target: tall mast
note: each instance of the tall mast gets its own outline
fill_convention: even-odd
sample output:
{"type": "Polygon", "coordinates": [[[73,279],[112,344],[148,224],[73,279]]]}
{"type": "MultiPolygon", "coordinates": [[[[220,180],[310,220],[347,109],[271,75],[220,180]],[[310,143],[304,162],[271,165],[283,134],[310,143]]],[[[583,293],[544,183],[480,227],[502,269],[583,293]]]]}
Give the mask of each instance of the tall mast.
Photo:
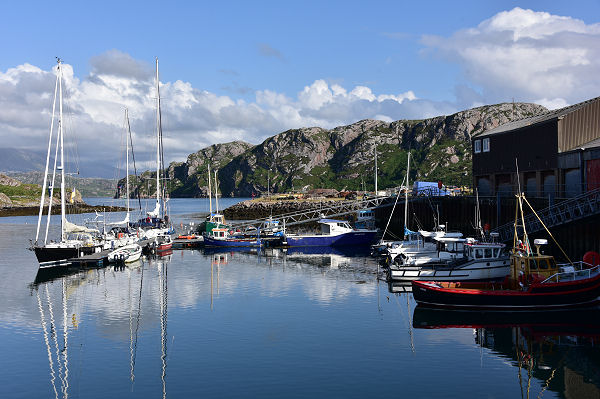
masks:
{"type": "Polygon", "coordinates": [[[130,125],[128,117],[128,110],[129,109],[125,108],[126,128],[126,138],[125,136],[126,144],[126,200],[127,214],[126,219],[129,223],[129,217],[130,201],[129,194],[130,190],[129,183],[129,140],[131,133],[130,129],[130,125]]]}
{"type": "Polygon", "coordinates": [[[218,182],[217,173],[217,169],[215,169],[214,173],[215,191],[215,192],[216,212],[219,213],[218,194],[218,182]]]}
{"type": "Polygon", "coordinates": [[[378,179],[377,160],[377,148],[375,145],[374,150],[375,169],[375,196],[379,195],[378,194],[378,182],[377,177],[378,179]]]}
{"type": "Polygon", "coordinates": [[[212,221],[212,195],[211,178],[210,163],[207,164],[208,174],[208,183],[209,203],[209,209],[210,213],[209,216],[209,220],[212,221]]]}
{"type": "Polygon", "coordinates": [[[58,60],[59,80],[59,124],[60,146],[60,157],[61,157],[59,169],[61,170],[61,241],[64,241],[65,237],[66,212],[65,191],[65,182],[64,159],[64,151],[63,144],[64,146],[63,123],[63,114],[62,91],[62,73],[61,62],[62,61],[58,60]]]}
{"type": "MultiPolygon", "coordinates": [[[[156,158],[156,206],[158,211],[160,209],[160,132],[161,128],[160,111],[160,104],[159,81],[159,68],[158,59],[156,56],[156,131],[157,135],[156,158]]],[[[159,217],[160,213],[159,211],[155,217],[159,217]]]]}
{"type": "Polygon", "coordinates": [[[408,154],[407,169],[406,182],[407,186],[405,190],[405,199],[404,220],[404,225],[405,235],[406,235],[407,228],[408,222],[408,198],[409,180],[410,160],[410,151],[408,154]]]}

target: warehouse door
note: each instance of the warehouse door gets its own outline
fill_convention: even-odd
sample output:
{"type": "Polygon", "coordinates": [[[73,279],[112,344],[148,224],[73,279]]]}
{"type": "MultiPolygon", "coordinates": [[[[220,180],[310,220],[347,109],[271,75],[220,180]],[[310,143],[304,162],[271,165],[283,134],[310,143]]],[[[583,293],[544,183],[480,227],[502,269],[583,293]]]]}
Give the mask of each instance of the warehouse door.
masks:
{"type": "Polygon", "coordinates": [[[586,170],[587,190],[590,191],[595,189],[600,188],[600,159],[590,160],[586,161],[586,170]]]}

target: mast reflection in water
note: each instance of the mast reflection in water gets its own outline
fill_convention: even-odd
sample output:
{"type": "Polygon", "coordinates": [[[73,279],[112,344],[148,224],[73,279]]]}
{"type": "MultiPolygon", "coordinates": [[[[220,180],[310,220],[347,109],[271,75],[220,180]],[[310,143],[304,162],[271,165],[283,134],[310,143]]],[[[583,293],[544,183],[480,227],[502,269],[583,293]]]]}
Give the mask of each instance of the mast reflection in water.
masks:
{"type": "Polygon", "coordinates": [[[576,309],[542,312],[498,312],[458,311],[424,308],[416,306],[413,316],[413,324],[414,328],[437,329],[468,328],[473,330],[475,343],[511,361],[512,365],[516,367],[516,377],[522,397],[540,397],[548,390],[556,392],[568,397],[585,398],[600,397],[600,354],[598,345],[600,344],[600,308],[576,309]],[[536,385],[535,380],[542,384],[536,385]]]}
{"type": "Polygon", "coordinates": [[[129,376],[132,393],[136,376],[136,364],[141,321],[143,313],[152,316],[152,309],[142,310],[144,296],[145,268],[157,273],[149,277],[150,281],[146,281],[146,285],[157,283],[155,287],[146,288],[151,293],[157,292],[160,332],[160,354],[157,358],[161,366],[160,377],[163,398],[167,397],[167,383],[168,337],[167,333],[168,311],[168,266],[172,256],[172,251],[128,264],[87,270],[63,270],[58,273],[50,274],[46,272],[37,275],[31,289],[35,294],[37,302],[43,338],[47,356],[51,390],[55,398],[67,398],[73,394],[70,382],[69,369],[70,357],[75,356],[78,367],[86,360],[84,350],[90,322],[94,322],[100,312],[106,316],[106,328],[114,323],[118,323],[117,332],[121,329],[125,309],[127,309],[129,337],[129,376]],[[127,291],[123,292],[123,279],[126,275],[127,281],[127,291]],[[105,301],[98,301],[102,296],[105,301]]]}

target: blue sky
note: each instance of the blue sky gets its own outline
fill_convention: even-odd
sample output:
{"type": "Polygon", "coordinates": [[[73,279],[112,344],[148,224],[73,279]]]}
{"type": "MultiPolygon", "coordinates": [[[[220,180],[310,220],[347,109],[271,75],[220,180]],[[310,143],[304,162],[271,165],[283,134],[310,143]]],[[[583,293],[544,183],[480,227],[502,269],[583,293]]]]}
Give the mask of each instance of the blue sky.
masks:
{"type": "Polygon", "coordinates": [[[499,1],[409,2],[394,1],[214,2],[113,2],[20,2],[10,2],[3,7],[2,52],[0,59],[0,105],[9,111],[0,112],[0,135],[22,135],[22,148],[37,149],[50,121],[41,119],[37,125],[12,115],[23,108],[31,119],[50,108],[51,102],[33,93],[49,92],[55,56],[61,56],[72,70],[74,112],[89,129],[89,139],[103,135],[114,138],[119,134],[123,119],[117,108],[130,107],[134,132],[142,142],[151,140],[151,112],[147,112],[154,57],[158,55],[164,94],[166,132],[170,140],[167,159],[178,160],[208,144],[239,139],[255,143],[286,129],[317,125],[328,128],[366,118],[390,120],[439,116],[477,105],[510,101],[538,102],[552,109],[600,95],[600,2],[499,1]],[[29,89],[35,101],[23,94],[29,89]]]}

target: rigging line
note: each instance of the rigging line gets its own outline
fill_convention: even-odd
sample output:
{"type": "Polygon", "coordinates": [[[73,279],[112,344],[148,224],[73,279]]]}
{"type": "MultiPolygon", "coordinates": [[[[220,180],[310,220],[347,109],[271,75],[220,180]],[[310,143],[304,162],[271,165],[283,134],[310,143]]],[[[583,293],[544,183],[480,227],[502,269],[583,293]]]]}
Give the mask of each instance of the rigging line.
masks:
{"type": "Polygon", "coordinates": [[[54,122],[56,118],[56,114],[55,111],[57,98],[58,84],[59,75],[57,73],[57,77],[55,85],[54,98],[52,108],[52,117],[50,127],[50,131],[48,143],[48,147],[45,167],[41,198],[38,219],[36,233],[36,246],[39,236],[41,221],[43,216],[43,212],[47,182],[49,164],[51,151],[52,137],[54,129],[54,122]]]}
{"type": "MultiPolygon", "coordinates": [[[[529,207],[538,219],[542,225],[556,244],[567,259],[572,266],[574,264],[573,263],[560,245],[557,241],[544,223],[538,215],[532,206],[524,195],[523,194],[523,198],[529,207]]],[[[525,224],[524,217],[523,219],[523,224],[525,224]]]]}
{"type": "Polygon", "coordinates": [[[130,146],[132,157],[134,169],[135,178],[136,186],[137,197],[139,206],[140,214],[142,209],[140,193],[140,188],[139,190],[140,185],[138,181],[137,170],[135,159],[134,148],[133,150],[132,134],[130,129],[129,128],[128,137],[129,135],[130,146]]]}
{"type": "Polygon", "coordinates": [[[60,124],[62,124],[62,120],[59,115],[58,123],[59,127],[57,127],[57,135],[56,139],[54,161],[52,179],[50,191],[49,196],[49,200],[46,229],[45,232],[44,245],[47,243],[49,227],[51,219],[52,204],[55,184],[56,180],[56,169],[57,165],[58,151],[60,139],[60,124]]]}
{"type": "Polygon", "coordinates": [[[54,364],[49,341],[47,328],[46,327],[46,321],[41,300],[39,293],[39,289],[36,289],[36,294],[38,303],[38,307],[40,312],[41,322],[43,330],[44,339],[47,351],[48,358],[51,376],[50,382],[51,382],[55,394],[55,398],[58,399],[58,392],[56,388],[56,382],[55,384],[56,377],[54,369],[54,364]]]}

